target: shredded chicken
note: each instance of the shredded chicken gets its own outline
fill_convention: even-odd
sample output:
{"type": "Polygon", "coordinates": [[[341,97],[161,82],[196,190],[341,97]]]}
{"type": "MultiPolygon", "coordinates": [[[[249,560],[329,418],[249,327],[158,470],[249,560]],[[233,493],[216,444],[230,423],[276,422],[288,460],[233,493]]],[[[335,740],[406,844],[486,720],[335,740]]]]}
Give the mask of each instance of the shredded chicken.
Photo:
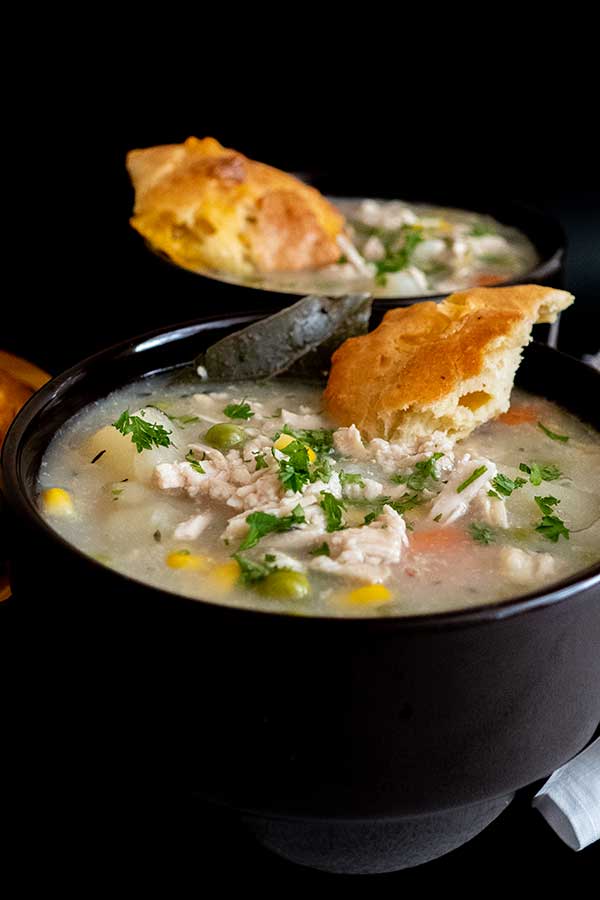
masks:
{"type": "Polygon", "coordinates": [[[496,499],[488,496],[486,492],[480,491],[476,497],[473,504],[473,509],[479,520],[494,527],[503,528],[508,528],[508,519],[506,503],[500,499],[496,499]]]}
{"type": "Polygon", "coordinates": [[[428,517],[444,524],[451,523],[465,514],[474,498],[488,490],[491,481],[498,472],[495,463],[484,457],[471,458],[470,454],[465,454],[450,475],[448,480],[434,502],[428,517]],[[462,489],[462,485],[480,468],[482,473],[462,489]]]}
{"type": "Polygon", "coordinates": [[[390,573],[388,565],[400,562],[403,550],[408,544],[404,519],[391,507],[386,505],[380,516],[367,526],[347,529],[333,533],[327,541],[330,551],[330,556],[318,556],[311,564],[312,568],[329,573],[378,582],[386,580],[390,573]]]}
{"type": "Polygon", "coordinates": [[[174,531],[174,537],[178,540],[182,540],[191,541],[197,539],[205,529],[212,519],[212,514],[207,512],[195,515],[178,524],[174,531]]]}
{"type": "Polygon", "coordinates": [[[400,469],[408,468],[438,452],[444,454],[442,458],[436,462],[436,474],[452,468],[454,463],[453,441],[441,432],[434,432],[428,440],[412,448],[402,443],[391,442],[381,438],[375,438],[364,445],[360,432],[356,425],[336,429],[333,436],[334,447],[340,455],[359,460],[370,460],[381,466],[387,474],[392,474],[400,469]]]}
{"type": "Polygon", "coordinates": [[[501,573],[510,579],[514,584],[527,585],[538,583],[549,579],[556,574],[556,561],[550,554],[527,551],[514,547],[503,546],[500,550],[500,563],[501,573]]]}

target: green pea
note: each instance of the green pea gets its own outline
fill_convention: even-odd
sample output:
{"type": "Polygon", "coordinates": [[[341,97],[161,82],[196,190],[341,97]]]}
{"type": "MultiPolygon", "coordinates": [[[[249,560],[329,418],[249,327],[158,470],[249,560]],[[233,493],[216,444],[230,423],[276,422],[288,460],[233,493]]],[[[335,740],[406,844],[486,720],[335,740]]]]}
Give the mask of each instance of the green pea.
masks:
{"type": "Polygon", "coordinates": [[[302,599],[309,595],[311,589],[309,580],[303,573],[289,569],[279,569],[269,574],[258,586],[260,592],[266,596],[297,600],[302,599]]]}
{"type": "Polygon", "coordinates": [[[223,451],[229,450],[244,443],[247,436],[243,428],[232,424],[223,423],[213,425],[207,432],[205,436],[206,442],[216,449],[223,451]]]}

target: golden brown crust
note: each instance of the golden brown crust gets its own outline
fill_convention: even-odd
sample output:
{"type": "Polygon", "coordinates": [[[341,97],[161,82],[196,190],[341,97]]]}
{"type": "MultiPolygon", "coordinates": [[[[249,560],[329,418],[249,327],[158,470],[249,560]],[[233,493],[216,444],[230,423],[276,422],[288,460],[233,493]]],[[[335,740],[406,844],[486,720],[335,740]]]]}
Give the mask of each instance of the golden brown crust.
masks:
{"type": "Polygon", "coordinates": [[[33,393],[27,386],[18,381],[6,372],[0,370],[0,446],[1,446],[9,426],[16,414],[33,393]]]}
{"type": "Polygon", "coordinates": [[[135,208],[131,224],[156,248],[166,253],[178,264],[191,268],[213,269],[232,274],[249,274],[317,268],[336,261],[340,254],[336,239],[344,224],[343,216],[318,192],[285,172],[251,160],[237,152],[223,147],[213,138],[198,139],[191,136],[182,145],[167,145],[132,151],[127,155],[127,167],[135,189],[135,208]]]}
{"type": "Polygon", "coordinates": [[[465,407],[475,411],[478,405],[489,405],[489,417],[502,410],[506,388],[510,391],[518,359],[518,349],[528,342],[532,324],[541,321],[553,321],[558,313],[572,302],[572,296],[566,292],[533,285],[498,288],[478,288],[454,294],[441,303],[423,302],[388,312],[379,327],[367,335],[349,339],[334,353],[331,371],[324,398],[327,411],[339,425],[355,424],[367,438],[423,434],[418,420],[450,433],[460,434],[480,423],[467,417],[465,407]],[[498,378],[488,371],[491,353],[505,354],[503,363],[500,355],[493,365],[498,367],[498,378]],[[485,385],[476,383],[485,371],[485,385]],[[459,415],[454,412],[463,400],[459,415]]]}

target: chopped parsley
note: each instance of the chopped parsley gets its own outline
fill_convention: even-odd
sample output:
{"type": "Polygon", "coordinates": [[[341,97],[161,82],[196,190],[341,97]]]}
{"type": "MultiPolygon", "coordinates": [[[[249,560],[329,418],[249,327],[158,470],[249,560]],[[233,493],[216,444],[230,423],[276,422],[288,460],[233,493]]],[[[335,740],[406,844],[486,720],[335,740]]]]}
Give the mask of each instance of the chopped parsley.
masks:
{"type": "Polygon", "coordinates": [[[223,410],[224,414],[229,418],[236,419],[248,420],[255,415],[250,406],[250,405],[243,401],[238,404],[228,404],[223,410]]]}
{"type": "Polygon", "coordinates": [[[473,540],[479,543],[488,544],[495,542],[495,536],[494,531],[485,525],[473,522],[469,526],[468,530],[473,540]]]}
{"type": "Polygon", "coordinates": [[[497,232],[491,227],[482,223],[474,223],[468,233],[469,236],[476,237],[480,237],[490,235],[495,235],[497,232]]]}
{"type": "Polygon", "coordinates": [[[260,452],[255,454],[254,453],[254,457],[256,462],[256,470],[264,469],[269,467],[268,466],[264,453],[260,452]]]}
{"type": "Polygon", "coordinates": [[[205,470],[203,468],[201,464],[195,456],[191,449],[186,455],[185,459],[191,466],[194,471],[200,474],[205,474],[205,470]]]}
{"type": "Polygon", "coordinates": [[[124,493],[124,489],[120,489],[112,488],[111,493],[113,497],[113,501],[114,501],[118,500],[120,495],[124,493]]]}
{"type": "Polygon", "coordinates": [[[309,445],[315,452],[329,452],[333,447],[333,431],[330,429],[294,429],[285,423],[281,432],[275,435],[275,440],[283,433],[292,436],[297,440],[309,445]]]}
{"type": "Polygon", "coordinates": [[[338,265],[342,265],[347,263],[348,259],[346,255],[342,254],[338,259],[337,261],[336,261],[338,265]]]}
{"type": "Polygon", "coordinates": [[[118,431],[125,436],[129,434],[139,454],[146,449],[150,449],[154,446],[163,446],[167,447],[171,445],[170,434],[162,425],[148,422],[143,418],[143,410],[141,416],[131,415],[127,408],[113,424],[118,431]]]}
{"type": "Polygon", "coordinates": [[[504,474],[498,473],[496,477],[492,479],[491,484],[495,491],[489,491],[488,495],[501,499],[498,495],[502,495],[504,497],[508,497],[516,490],[520,488],[527,483],[525,478],[518,477],[514,480],[504,474]]]}
{"type": "MultiPolygon", "coordinates": [[[[286,489],[296,492],[301,492],[304,486],[319,480],[326,482],[330,480],[331,474],[331,466],[327,455],[321,450],[313,451],[306,441],[300,438],[295,438],[292,442],[279,451],[287,457],[279,460],[279,478],[286,489]],[[309,451],[317,452],[317,459],[311,464],[309,451]]],[[[323,445],[323,437],[318,437],[317,443],[323,445]]],[[[291,436],[291,432],[285,432],[291,436]]]]}
{"type": "Polygon", "coordinates": [[[547,436],[553,440],[565,443],[569,441],[570,437],[566,435],[561,435],[552,431],[549,429],[539,421],[538,421],[537,425],[547,436]]]}
{"type": "Polygon", "coordinates": [[[358,473],[348,473],[344,471],[340,471],[339,475],[340,481],[342,485],[351,484],[356,484],[361,487],[365,487],[363,477],[358,473]]]}
{"type": "Polygon", "coordinates": [[[528,465],[524,463],[519,464],[519,469],[529,475],[529,479],[532,485],[539,486],[544,481],[551,481],[556,480],[561,477],[561,470],[555,465],[551,465],[541,466],[533,461],[528,465]]]}
{"type": "Polygon", "coordinates": [[[456,493],[460,493],[487,471],[487,466],[483,465],[475,469],[468,478],[457,487],[456,493]]]}
{"type": "Polygon", "coordinates": [[[438,477],[435,467],[435,462],[444,456],[442,452],[437,452],[427,459],[417,462],[412,473],[394,475],[389,480],[397,484],[406,484],[409,489],[418,492],[422,491],[425,487],[427,480],[430,478],[437,481],[438,477]]]}
{"type": "Polygon", "coordinates": [[[298,440],[295,440],[280,451],[288,458],[279,460],[279,478],[286,490],[291,490],[294,492],[301,492],[303,487],[311,481],[311,475],[309,455],[307,446],[298,440]]]}
{"type": "Polygon", "coordinates": [[[248,533],[240,545],[240,550],[248,549],[254,546],[259,542],[261,538],[270,533],[277,533],[291,530],[295,526],[305,522],[304,510],[299,503],[292,511],[291,515],[282,517],[258,511],[251,513],[246,519],[249,529],[248,533]]]}
{"type": "Polygon", "coordinates": [[[382,514],[384,506],[388,505],[400,515],[404,515],[405,512],[416,507],[423,502],[423,498],[417,494],[408,495],[396,500],[391,500],[391,498],[386,496],[381,497],[374,501],[374,509],[365,516],[363,524],[368,525],[382,514]]]}
{"type": "Polygon", "coordinates": [[[310,556],[330,556],[330,550],[329,546],[327,542],[323,542],[323,543],[316,547],[310,550],[310,556]]]}
{"type": "Polygon", "coordinates": [[[554,514],[555,512],[554,507],[559,504],[559,500],[552,496],[535,496],[534,499],[542,514],[542,521],[536,526],[535,531],[539,533],[545,538],[556,543],[561,535],[568,540],[570,536],[569,530],[565,525],[562,519],[554,514]]]}
{"type": "Polygon", "coordinates": [[[325,514],[327,524],[325,529],[329,532],[340,530],[344,527],[342,523],[342,514],[346,507],[342,501],[337,499],[331,492],[322,491],[320,505],[325,514]]]}
{"type": "Polygon", "coordinates": [[[375,262],[376,272],[375,280],[377,284],[385,285],[387,281],[386,274],[404,270],[409,264],[416,248],[424,239],[420,228],[416,228],[412,226],[407,226],[403,229],[404,235],[404,244],[397,250],[387,254],[384,259],[375,262]]]}
{"type": "Polygon", "coordinates": [[[506,254],[482,254],[477,257],[477,259],[486,264],[493,266],[503,266],[508,265],[510,261],[510,257],[506,254]]]}
{"type": "Polygon", "coordinates": [[[275,557],[271,554],[265,555],[264,562],[253,561],[245,557],[238,553],[232,556],[237,562],[240,567],[240,578],[245,584],[250,585],[255,584],[263,580],[278,568],[273,564],[275,557]]]}

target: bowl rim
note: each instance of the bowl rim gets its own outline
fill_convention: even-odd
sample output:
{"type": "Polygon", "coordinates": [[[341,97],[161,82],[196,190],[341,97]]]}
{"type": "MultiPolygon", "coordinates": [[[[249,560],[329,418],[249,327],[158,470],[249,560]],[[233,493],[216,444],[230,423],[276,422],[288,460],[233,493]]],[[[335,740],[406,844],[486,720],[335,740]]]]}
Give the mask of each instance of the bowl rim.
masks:
{"type": "MultiPolygon", "coordinates": [[[[141,353],[211,330],[216,326],[226,328],[265,317],[268,313],[262,309],[224,315],[215,314],[186,322],[162,327],[111,345],[84,359],[58,374],[32,395],[13,420],[7,433],[0,453],[0,493],[13,514],[43,533],[49,540],[88,564],[154,594],[158,598],[166,595],[182,605],[226,613],[255,620],[261,619],[276,622],[293,622],[294,627],[313,627],[313,623],[336,628],[438,630],[442,628],[471,626],[498,621],[553,606],[580,592],[584,592],[600,584],[600,561],[553,584],[549,589],[541,588],[493,603],[440,612],[379,617],[300,616],[291,613],[233,606],[202,598],[194,598],[158,587],[106,566],[82,551],[64,538],[43,518],[24,480],[21,462],[27,430],[60,390],[68,391],[72,379],[85,380],[88,376],[87,369],[105,364],[116,358],[141,353]]],[[[544,344],[532,342],[537,351],[567,360],[589,376],[597,376],[600,387],[600,373],[581,361],[544,344]]],[[[171,365],[145,370],[142,378],[191,365],[190,359],[176,366],[171,365]]]]}

